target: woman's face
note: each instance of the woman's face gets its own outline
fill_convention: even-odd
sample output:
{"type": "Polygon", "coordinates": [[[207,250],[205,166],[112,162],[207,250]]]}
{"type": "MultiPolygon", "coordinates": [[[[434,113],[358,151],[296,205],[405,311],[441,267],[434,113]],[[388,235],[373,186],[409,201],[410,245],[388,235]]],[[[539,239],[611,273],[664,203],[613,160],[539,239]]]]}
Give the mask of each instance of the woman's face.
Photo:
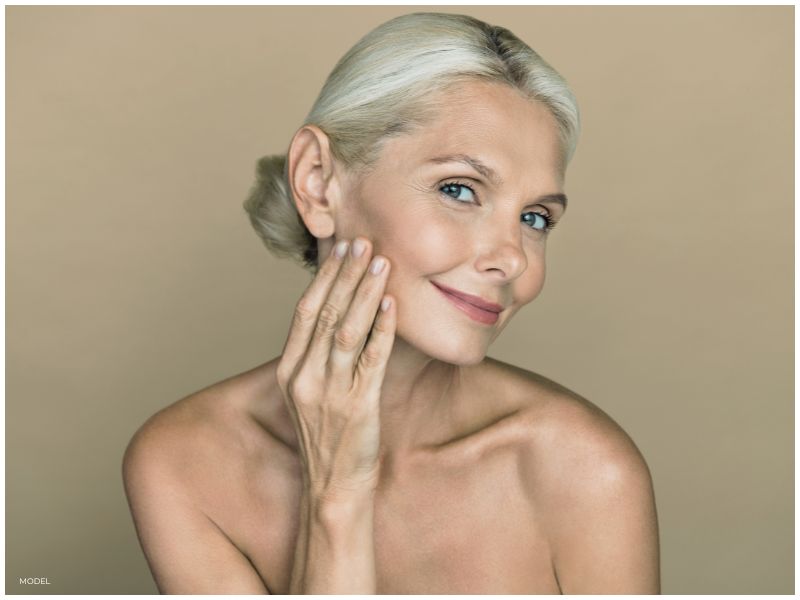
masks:
{"type": "Polygon", "coordinates": [[[368,174],[343,188],[344,198],[335,217],[336,239],[364,236],[373,241],[375,254],[385,255],[393,264],[386,291],[396,298],[398,317],[396,335],[429,356],[454,364],[474,364],[483,359],[489,346],[517,311],[539,295],[545,279],[546,226],[559,220],[564,210],[562,199],[563,174],[557,123],[545,106],[527,99],[507,86],[473,81],[446,92],[446,107],[433,122],[411,133],[387,140],[375,165],[368,174]]]}

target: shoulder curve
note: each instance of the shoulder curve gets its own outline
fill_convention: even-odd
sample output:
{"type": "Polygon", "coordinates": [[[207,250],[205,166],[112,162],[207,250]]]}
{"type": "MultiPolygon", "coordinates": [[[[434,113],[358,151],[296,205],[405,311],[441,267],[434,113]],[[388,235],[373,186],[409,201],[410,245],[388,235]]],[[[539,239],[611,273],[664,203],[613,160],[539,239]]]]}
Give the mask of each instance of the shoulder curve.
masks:
{"type": "Polygon", "coordinates": [[[165,475],[179,472],[183,462],[198,450],[196,441],[204,437],[204,433],[212,432],[213,428],[208,426],[209,420],[207,401],[198,392],[177,401],[159,410],[145,420],[136,430],[129,441],[123,453],[122,466],[123,477],[126,482],[135,474],[145,470],[150,471],[157,470],[165,475]]]}
{"type": "Polygon", "coordinates": [[[530,393],[541,395],[539,399],[520,410],[519,429],[523,432],[524,450],[521,454],[520,471],[523,475],[523,487],[546,534],[562,594],[624,593],[660,593],[658,523],[653,479],[647,462],[632,438],[611,416],[584,397],[539,375],[527,372],[524,377],[531,381],[530,393]]]}
{"type": "Polygon", "coordinates": [[[246,372],[224,379],[185,396],[159,409],[145,420],[136,430],[128,443],[123,456],[123,467],[129,466],[132,461],[143,462],[149,457],[154,458],[161,456],[168,460],[160,461],[163,467],[186,456],[196,453],[222,439],[229,417],[234,413],[233,402],[235,395],[231,393],[250,372],[246,372]]]}
{"type": "Polygon", "coordinates": [[[600,476],[611,477],[625,473],[649,478],[649,469],[643,456],[630,435],[606,412],[585,397],[557,382],[538,373],[492,359],[489,368],[498,369],[511,384],[516,400],[518,425],[523,434],[531,468],[528,472],[543,476],[562,477],[564,473],[577,473],[578,465],[585,469],[590,482],[600,476]]]}
{"type": "Polygon", "coordinates": [[[514,403],[519,413],[529,420],[554,424],[570,418],[578,418],[582,415],[587,418],[594,417],[598,420],[606,420],[613,421],[610,416],[588,399],[569,388],[539,373],[493,359],[487,359],[487,366],[501,376],[512,392],[514,403]]]}
{"type": "Polygon", "coordinates": [[[159,591],[163,594],[194,593],[263,594],[269,592],[264,581],[242,548],[208,509],[211,495],[203,486],[214,488],[218,478],[208,477],[210,461],[217,460],[227,464],[226,448],[214,434],[214,428],[203,415],[203,404],[192,394],[160,410],[145,421],[133,435],[124,452],[122,462],[123,487],[139,542],[159,591]]]}
{"type": "Polygon", "coordinates": [[[254,368],[219,381],[186,396],[160,409],[145,420],[133,434],[124,451],[122,461],[123,475],[132,468],[173,472],[187,482],[193,474],[203,479],[205,467],[220,464],[221,460],[236,461],[254,456],[262,450],[262,443],[266,437],[286,446],[291,444],[284,440],[282,404],[271,392],[277,358],[254,368]]]}

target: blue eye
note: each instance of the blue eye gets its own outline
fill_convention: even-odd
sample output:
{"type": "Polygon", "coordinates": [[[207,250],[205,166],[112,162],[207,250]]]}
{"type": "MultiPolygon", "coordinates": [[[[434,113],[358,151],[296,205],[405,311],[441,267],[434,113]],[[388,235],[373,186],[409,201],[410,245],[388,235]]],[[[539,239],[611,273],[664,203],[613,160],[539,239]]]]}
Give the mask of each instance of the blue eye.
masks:
{"type": "Polygon", "coordinates": [[[552,229],[555,224],[551,218],[548,215],[534,212],[526,212],[521,215],[521,221],[527,224],[532,229],[539,231],[548,231],[552,229]]]}
{"type": "MultiPolygon", "coordinates": [[[[449,182],[442,185],[438,188],[440,192],[461,203],[477,203],[475,192],[472,187],[466,184],[457,182],[449,182]]],[[[522,214],[520,218],[521,222],[534,231],[540,231],[546,233],[554,228],[556,222],[549,214],[529,211],[522,214]]]]}
{"type": "Polygon", "coordinates": [[[439,188],[440,191],[453,198],[462,202],[471,202],[475,201],[475,195],[473,189],[464,184],[451,182],[443,185],[439,188]]]}

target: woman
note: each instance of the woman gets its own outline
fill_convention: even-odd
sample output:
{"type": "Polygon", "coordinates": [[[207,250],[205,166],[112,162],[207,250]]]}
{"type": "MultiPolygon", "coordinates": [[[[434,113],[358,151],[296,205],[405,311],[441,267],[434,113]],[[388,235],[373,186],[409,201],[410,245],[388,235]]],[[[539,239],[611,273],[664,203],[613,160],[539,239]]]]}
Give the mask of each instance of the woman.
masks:
{"type": "Polygon", "coordinates": [[[564,173],[577,141],[578,118],[575,100],[562,78],[511,32],[465,16],[423,13],[402,16],[380,26],[355,45],[334,68],[308,118],[292,139],[287,156],[261,159],[258,182],[245,206],[258,233],[272,250],[302,259],[315,275],[297,306],[282,356],[190,396],[155,414],[137,433],[127,449],[123,467],[126,489],[140,540],[161,593],[659,593],[658,531],[652,485],[647,465],[631,440],[610,417],[586,400],[546,378],[486,357],[487,348],[518,310],[537,296],[544,285],[546,236],[565,212],[564,173]]]}

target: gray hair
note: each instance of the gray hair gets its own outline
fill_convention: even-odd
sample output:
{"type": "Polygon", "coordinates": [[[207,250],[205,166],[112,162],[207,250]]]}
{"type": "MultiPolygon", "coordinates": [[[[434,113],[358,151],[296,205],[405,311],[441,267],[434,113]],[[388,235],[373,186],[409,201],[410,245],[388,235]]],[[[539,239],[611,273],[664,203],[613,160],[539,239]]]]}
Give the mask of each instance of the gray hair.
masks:
{"type": "MultiPolygon", "coordinates": [[[[434,13],[414,13],[395,18],[375,28],[352,47],[334,67],[304,123],[317,125],[329,138],[332,155],[349,170],[363,172],[376,162],[383,141],[410,131],[435,115],[439,93],[464,81],[477,80],[504,83],[548,107],[558,124],[561,141],[563,165],[567,165],[574,153],[580,129],[580,118],[576,100],[564,79],[533,50],[508,30],[465,15],[434,13]]],[[[317,264],[317,244],[297,213],[287,179],[286,155],[264,157],[258,161],[257,181],[243,205],[257,234],[273,253],[298,259],[313,270],[317,264]]]]}

